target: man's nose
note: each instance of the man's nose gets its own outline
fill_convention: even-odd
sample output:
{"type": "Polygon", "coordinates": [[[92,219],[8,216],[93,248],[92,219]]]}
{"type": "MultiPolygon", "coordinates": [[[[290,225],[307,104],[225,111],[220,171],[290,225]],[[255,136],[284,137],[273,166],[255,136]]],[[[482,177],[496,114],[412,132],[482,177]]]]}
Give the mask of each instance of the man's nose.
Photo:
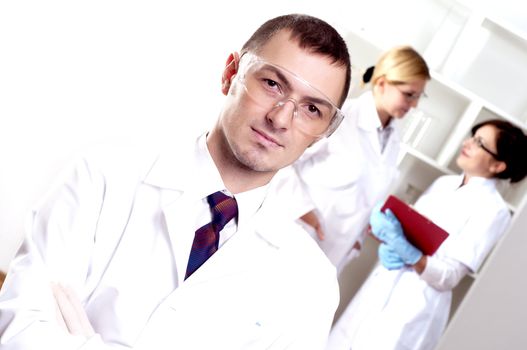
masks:
{"type": "Polygon", "coordinates": [[[297,109],[296,102],[292,99],[288,99],[283,101],[278,102],[268,114],[267,118],[275,128],[280,129],[285,129],[289,128],[292,122],[292,119],[296,117],[297,109]]]}

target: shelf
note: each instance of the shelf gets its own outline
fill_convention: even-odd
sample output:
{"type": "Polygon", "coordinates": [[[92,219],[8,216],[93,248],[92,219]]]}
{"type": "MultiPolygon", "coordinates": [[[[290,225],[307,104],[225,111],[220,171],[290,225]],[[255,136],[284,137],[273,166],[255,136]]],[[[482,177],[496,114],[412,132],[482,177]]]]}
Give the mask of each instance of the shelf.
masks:
{"type": "MultiPolygon", "coordinates": [[[[448,162],[441,162],[444,146],[448,144],[451,137],[452,132],[456,130],[471,104],[469,99],[434,79],[427,84],[426,90],[429,98],[421,99],[417,108],[411,110],[401,121],[402,140],[417,150],[431,158],[439,160],[439,164],[444,166],[448,162]]],[[[457,146],[448,152],[456,151],[457,146]]],[[[456,139],[454,143],[459,142],[456,139]]]]}
{"type": "MultiPolygon", "coordinates": [[[[506,22],[505,18],[500,18],[500,15],[493,9],[488,7],[488,4],[484,4],[483,8],[481,10],[481,2],[479,1],[455,0],[460,4],[468,9],[472,12],[482,12],[482,26],[487,26],[489,21],[493,26],[501,27],[499,28],[508,34],[516,36],[520,40],[527,42],[527,32],[520,29],[511,24],[506,22]]],[[[510,4],[500,3],[499,5],[499,9],[507,8],[510,14],[510,4]]],[[[517,9],[523,12],[524,7],[521,5],[517,9]]],[[[517,17],[520,21],[524,22],[523,18],[517,17]]],[[[522,2],[517,2],[518,6],[522,2]]],[[[501,17],[504,17],[502,12],[501,17]]],[[[526,23],[522,23],[523,26],[526,23]]]]}
{"type": "Polygon", "coordinates": [[[392,186],[391,192],[403,200],[408,203],[414,203],[417,199],[432,183],[437,177],[454,173],[452,171],[438,164],[435,160],[420,152],[406,145],[402,144],[402,148],[398,162],[398,167],[400,171],[400,176],[396,183],[392,186]]]}
{"type": "Polygon", "coordinates": [[[527,78],[527,41],[517,35],[519,34],[509,32],[501,25],[480,14],[476,13],[471,15],[448,56],[438,69],[441,75],[448,78],[452,86],[454,81],[465,89],[462,93],[475,100],[482,100],[484,106],[511,121],[516,120],[524,125],[527,121],[527,92],[524,88],[524,82],[527,78]]]}
{"type": "Polygon", "coordinates": [[[486,15],[482,23],[482,26],[492,31],[499,30],[503,32],[507,35],[510,35],[521,41],[525,44],[527,44],[527,33],[519,31],[519,30],[499,19],[486,15]]]}
{"type": "MultiPolygon", "coordinates": [[[[351,98],[359,95],[364,91],[359,84],[362,73],[366,68],[374,64],[382,53],[396,45],[411,45],[424,56],[431,69],[431,79],[425,90],[429,98],[420,99],[419,105],[399,122],[404,146],[398,161],[403,176],[412,177],[400,182],[400,190],[409,185],[422,189],[434,176],[459,173],[456,161],[463,140],[467,138],[474,124],[496,118],[508,121],[527,132],[527,91],[523,86],[527,78],[527,34],[516,27],[505,22],[493,13],[483,13],[477,10],[479,3],[461,0],[431,0],[423,2],[414,1],[417,7],[427,7],[417,21],[387,33],[379,29],[379,18],[363,16],[357,21],[346,23],[347,33],[345,38],[350,47],[353,64],[351,98]],[[418,33],[410,29],[417,24],[422,30],[418,33]]],[[[501,192],[512,212],[516,211],[527,192],[525,181],[520,184],[502,187],[501,192]]],[[[383,17],[389,24],[392,19],[383,17]]]]}
{"type": "Polygon", "coordinates": [[[475,93],[462,86],[458,83],[450,79],[439,72],[431,71],[431,75],[433,79],[448,88],[463,96],[469,100],[474,102],[480,104],[482,108],[487,110],[500,117],[525,130],[527,130],[527,123],[522,121],[508,113],[491,102],[481,97],[475,93]]]}
{"type": "Polygon", "coordinates": [[[403,155],[399,160],[400,163],[405,155],[409,155],[425,163],[439,172],[445,175],[452,175],[456,173],[450,169],[439,164],[436,160],[409,146],[403,143],[401,147],[403,155]]]}

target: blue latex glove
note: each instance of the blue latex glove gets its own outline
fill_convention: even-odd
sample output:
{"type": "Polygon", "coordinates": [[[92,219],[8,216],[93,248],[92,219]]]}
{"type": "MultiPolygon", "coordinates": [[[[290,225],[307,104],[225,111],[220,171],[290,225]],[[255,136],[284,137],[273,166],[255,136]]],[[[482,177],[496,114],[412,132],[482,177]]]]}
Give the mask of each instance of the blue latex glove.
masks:
{"type": "Polygon", "coordinates": [[[405,266],[405,262],[401,258],[395,251],[394,249],[389,246],[385,243],[381,243],[378,248],[378,252],[379,258],[383,266],[389,270],[399,269],[405,266]]]}
{"type": "Polygon", "coordinates": [[[373,210],[370,216],[370,223],[372,234],[378,239],[383,242],[389,242],[394,240],[399,237],[404,235],[402,228],[399,222],[393,213],[388,209],[384,212],[381,211],[381,205],[377,205],[373,210]]]}
{"type": "Polygon", "coordinates": [[[387,208],[384,213],[380,210],[380,207],[376,207],[370,217],[370,224],[373,235],[383,242],[384,242],[396,252],[406,264],[414,265],[422,256],[422,252],[409,243],[404,235],[401,225],[395,215],[387,208]]]}

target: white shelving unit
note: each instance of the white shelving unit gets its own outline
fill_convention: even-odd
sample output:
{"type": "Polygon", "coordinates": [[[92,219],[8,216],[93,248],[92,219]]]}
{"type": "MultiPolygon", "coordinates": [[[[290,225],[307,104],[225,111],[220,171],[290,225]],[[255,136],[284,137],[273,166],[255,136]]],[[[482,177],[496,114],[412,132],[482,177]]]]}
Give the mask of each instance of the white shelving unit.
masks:
{"type": "MultiPolygon", "coordinates": [[[[380,54],[394,45],[407,44],[411,45],[424,56],[432,71],[432,79],[426,87],[427,98],[421,100],[416,110],[411,111],[402,121],[403,139],[406,145],[399,162],[403,177],[394,190],[408,200],[414,200],[438,175],[460,172],[455,163],[462,141],[468,136],[473,125],[486,119],[497,118],[507,120],[527,131],[527,89],[523,86],[527,80],[527,38],[520,32],[491,17],[473,11],[462,3],[455,1],[427,0],[429,20],[421,18],[419,23],[429,23],[420,28],[420,35],[410,35],[405,31],[398,33],[378,33],[375,25],[350,29],[346,36],[351,51],[354,68],[351,97],[362,93],[358,82],[364,70],[375,63],[380,54]]],[[[513,186],[505,186],[500,190],[513,210],[518,207],[527,193],[527,181],[513,186]]]]}
{"type": "MultiPolygon", "coordinates": [[[[403,1],[406,7],[412,6],[419,9],[402,16],[383,17],[378,23],[374,17],[364,19],[353,27],[350,23],[345,37],[350,48],[353,66],[351,98],[363,92],[358,83],[364,70],[375,63],[380,54],[395,45],[410,45],[423,55],[432,70],[432,78],[425,89],[427,97],[422,99],[416,109],[410,112],[402,121],[403,151],[398,161],[402,176],[391,192],[412,204],[418,197],[439,175],[461,173],[455,162],[462,142],[468,136],[473,125],[484,120],[495,118],[507,120],[527,131],[527,63],[527,35],[488,14],[473,10],[467,1],[440,0],[412,1],[403,1]],[[421,14],[416,20],[415,12],[421,14]]],[[[506,185],[499,189],[515,215],[526,215],[527,181],[512,185],[506,185]]],[[[478,274],[466,278],[454,291],[453,313],[478,274]]]]}

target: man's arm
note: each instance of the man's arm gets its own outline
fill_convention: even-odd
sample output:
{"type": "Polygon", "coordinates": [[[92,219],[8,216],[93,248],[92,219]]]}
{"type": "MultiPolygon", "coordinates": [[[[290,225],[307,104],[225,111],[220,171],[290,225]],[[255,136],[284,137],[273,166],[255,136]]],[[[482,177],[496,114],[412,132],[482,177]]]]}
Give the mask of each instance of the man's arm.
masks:
{"type": "Polygon", "coordinates": [[[68,173],[65,179],[31,214],[26,226],[26,237],[20,249],[11,264],[7,278],[0,294],[0,349],[5,350],[58,349],[80,349],[86,341],[85,337],[64,332],[64,325],[57,317],[57,305],[49,284],[55,281],[67,283],[82,291],[89,266],[89,259],[93,245],[95,228],[102,201],[101,184],[83,158],[68,173]]]}

